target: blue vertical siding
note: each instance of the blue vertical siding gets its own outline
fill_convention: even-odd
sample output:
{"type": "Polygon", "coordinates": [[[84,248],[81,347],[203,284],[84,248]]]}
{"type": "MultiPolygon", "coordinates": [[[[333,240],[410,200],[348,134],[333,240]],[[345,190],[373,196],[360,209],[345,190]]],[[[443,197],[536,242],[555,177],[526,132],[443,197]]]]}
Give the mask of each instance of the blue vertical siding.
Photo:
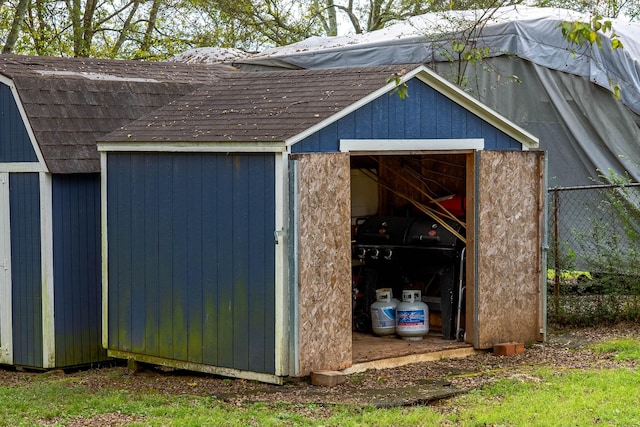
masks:
{"type": "Polygon", "coordinates": [[[53,262],[54,276],[55,352],[56,366],[73,366],[106,360],[106,352],[101,345],[101,266],[100,243],[100,174],[73,174],[71,175],[53,175],[52,184],[53,262]]]}
{"type": "Polygon", "coordinates": [[[39,177],[37,173],[13,173],[9,175],[11,236],[12,301],[13,341],[13,360],[15,365],[34,367],[43,367],[43,359],[41,260],[40,200],[39,183],[39,177]]]}
{"type": "Polygon", "coordinates": [[[4,84],[0,84],[0,163],[7,162],[38,162],[37,157],[33,149],[25,126],[23,122],[16,103],[10,88],[4,84]]]}
{"type": "Polygon", "coordinates": [[[171,359],[271,374],[275,373],[275,251],[273,234],[275,226],[275,158],[273,154],[211,154],[109,153],[107,166],[109,293],[109,348],[171,359]]]}
{"type": "Polygon", "coordinates": [[[339,150],[339,139],[444,139],[485,138],[485,149],[521,149],[521,145],[518,141],[491,125],[422,82],[414,78],[408,82],[408,96],[402,101],[398,95],[384,95],[297,143],[292,148],[292,153],[313,152],[334,152],[339,150]]]}

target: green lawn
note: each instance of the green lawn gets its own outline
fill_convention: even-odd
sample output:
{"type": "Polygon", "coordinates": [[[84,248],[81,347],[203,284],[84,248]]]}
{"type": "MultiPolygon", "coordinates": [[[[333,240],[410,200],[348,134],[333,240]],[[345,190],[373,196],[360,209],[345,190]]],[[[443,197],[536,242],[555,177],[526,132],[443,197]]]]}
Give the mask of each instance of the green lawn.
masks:
{"type": "MultiPolygon", "coordinates": [[[[358,408],[342,405],[259,403],[236,405],[220,401],[211,396],[176,396],[152,390],[132,391],[119,389],[115,387],[89,388],[82,381],[70,376],[34,375],[16,385],[0,385],[0,426],[60,425],[203,426],[271,426],[294,425],[333,426],[634,426],[640,426],[640,370],[622,367],[611,369],[556,369],[545,367],[527,372],[516,371],[491,386],[439,402],[435,405],[388,409],[358,408]]],[[[594,347],[593,351],[611,353],[612,358],[622,360],[640,360],[640,341],[632,338],[605,342],[594,347]]]]}

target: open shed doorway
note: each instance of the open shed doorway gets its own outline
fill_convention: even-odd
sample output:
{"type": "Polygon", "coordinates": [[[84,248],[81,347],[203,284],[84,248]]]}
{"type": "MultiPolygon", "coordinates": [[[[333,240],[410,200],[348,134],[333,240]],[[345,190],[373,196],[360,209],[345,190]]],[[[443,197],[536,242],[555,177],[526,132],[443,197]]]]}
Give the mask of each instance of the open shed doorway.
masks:
{"type": "Polygon", "coordinates": [[[473,151],[400,154],[352,154],[350,158],[351,186],[351,246],[353,297],[353,364],[428,353],[439,354],[452,350],[472,347],[465,342],[466,317],[466,240],[470,227],[466,220],[474,217],[467,211],[473,209],[466,195],[473,193],[473,160],[473,151]],[[390,290],[394,299],[401,302],[404,290],[420,290],[420,299],[428,308],[424,337],[417,337],[382,325],[378,319],[372,319],[370,308],[380,290],[390,290]]]}
{"type": "MultiPolygon", "coordinates": [[[[532,342],[544,339],[546,306],[545,301],[544,225],[545,197],[543,152],[459,149],[446,151],[356,152],[349,150],[338,153],[308,153],[291,156],[292,189],[295,195],[291,217],[294,267],[293,319],[296,325],[292,360],[298,364],[294,372],[303,376],[320,369],[355,371],[471,354],[477,349],[488,349],[501,342],[532,342]],[[377,185],[363,197],[364,201],[378,198],[364,217],[387,215],[403,219],[423,212],[407,206],[406,200],[415,207],[418,195],[408,196],[413,172],[404,170],[406,165],[421,165],[420,179],[433,179],[451,194],[452,190],[442,183],[443,178],[457,177],[458,184],[453,189],[464,189],[462,200],[466,198],[465,231],[466,248],[462,273],[453,272],[453,290],[458,289],[459,277],[463,275],[463,308],[458,312],[457,301],[451,303],[450,332],[456,333],[446,337],[442,313],[438,319],[434,306],[428,335],[420,341],[407,341],[394,336],[380,336],[370,333],[354,331],[354,287],[360,293],[359,261],[356,250],[358,221],[362,212],[352,211],[352,199],[361,204],[352,194],[352,187],[358,188],[357,177],[350,186],[352,171],[366,169],[377,185]],[[380,178],[392,173],[398,182],[381,185],[380,178]],[[457,339],[459,325],[464,325],[464,343],[457,339]],[[442,172],[445,166],[459,172],[442,172]]],[[[418,278],[426,258],[408,259],[413,263],[394,276],[392,268],[381,268],[373,274],[379,276],[390,275],[383,281],[369,279],[374,293],[377,287],[390,285],[400,290],[406,284],[425,287],[425,297],[438,297],[429,293],[437,288],[427,273],[418,278]]],[[[371,234],[392,233],[389,224],[372,229],[371,234]]],[[[383,260],[371,260],[368,265],[372,265],[383,260]]]]}

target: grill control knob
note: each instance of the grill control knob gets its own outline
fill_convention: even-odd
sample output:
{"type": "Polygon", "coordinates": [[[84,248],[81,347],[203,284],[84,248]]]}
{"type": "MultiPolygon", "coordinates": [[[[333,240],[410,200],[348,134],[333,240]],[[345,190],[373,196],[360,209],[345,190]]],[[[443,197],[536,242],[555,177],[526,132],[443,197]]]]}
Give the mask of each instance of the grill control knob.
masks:
{"type": "Polygon", "coordinates": [[[394,252],[390,249],[385,249],[383,252],[383,258],[386,260],[391,260],[393,253],[394,252]]]}
{"type": "Polygon", "coordinates": [[[377,260],[379,257],[380,253],[378,249],[372,249],[369,251],[369,255],[370,255],[372,259],[377,260]]]}
{"type": "Polygon", "coordinates": [[[366,255],[366,249],[361,247],[357,249],[356,254],[358,258],[359,259],[363,261],[366,255]]]}

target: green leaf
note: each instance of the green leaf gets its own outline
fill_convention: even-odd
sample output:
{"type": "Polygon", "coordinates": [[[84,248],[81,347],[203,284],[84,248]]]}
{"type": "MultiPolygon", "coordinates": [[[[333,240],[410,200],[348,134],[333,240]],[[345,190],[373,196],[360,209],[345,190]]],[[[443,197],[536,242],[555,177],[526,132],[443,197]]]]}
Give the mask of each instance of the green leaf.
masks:
{"type": "Polygon", "coordinates": [[[453,41],[452,44],[452,51],[458,53],[459,53],[463,52],[465,48],[465,44],[457,41],[453,41]]]}
{"type": "Polygon", "coordinates": [[[619,102],[621,98],[621,89],[619,85],[617,84],[616,84],[612,86],[614,98],[615,97],[619,102]]]}
{"type": "Polygon", "coordinates": [[[611,42],[611,46],[614,50],[619,48],[623,48],[623,46],[622,42],[618,39],[612,39],[611,42]]]}

